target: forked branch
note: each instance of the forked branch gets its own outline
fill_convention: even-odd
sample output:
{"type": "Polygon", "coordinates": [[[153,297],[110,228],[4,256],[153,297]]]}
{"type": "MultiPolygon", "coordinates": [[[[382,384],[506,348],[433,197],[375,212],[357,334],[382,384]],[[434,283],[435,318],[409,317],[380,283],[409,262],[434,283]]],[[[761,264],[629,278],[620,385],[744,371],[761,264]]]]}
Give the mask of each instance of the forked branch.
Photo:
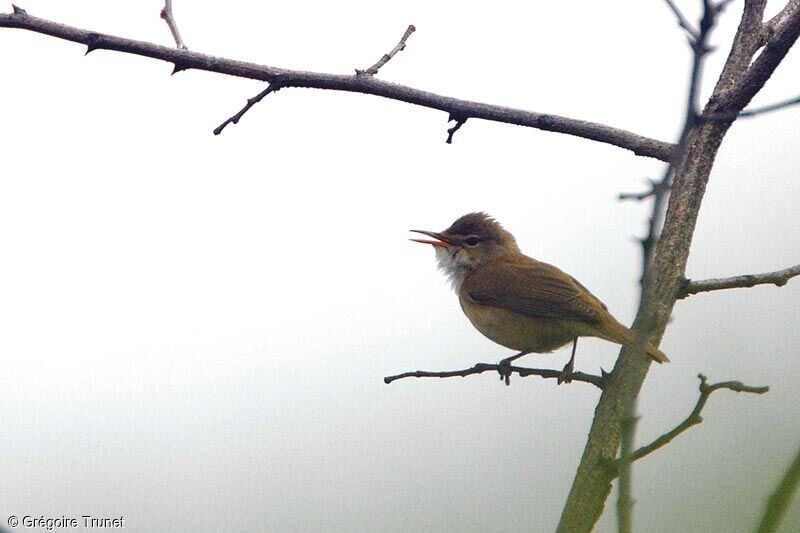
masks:
{"type": "Polygon", "coordinates": [[[615,465],[615,472],[618,472],[621,466],[626,463],[631,463],[648,455],[666,445],[688,429],[703,422],[701,414],[711,394],[717,390],[724,389],[739,392],[758,394],[763,394],[769,391],[769,386],[749,386],[737,381],[722,382],[709,385],[706,376],[699,374],[700,383],[699,387],[700,395],[694,408],[684,421],[670,431],[662,435],[649,444],[638,449],[626,456],[618,459],[615,465]]]}

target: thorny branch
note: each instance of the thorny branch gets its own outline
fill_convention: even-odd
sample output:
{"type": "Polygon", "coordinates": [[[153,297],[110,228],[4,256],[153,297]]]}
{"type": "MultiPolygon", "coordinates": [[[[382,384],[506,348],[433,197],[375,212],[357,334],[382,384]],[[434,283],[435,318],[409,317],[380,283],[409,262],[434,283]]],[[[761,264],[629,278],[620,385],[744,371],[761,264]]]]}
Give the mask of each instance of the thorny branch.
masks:
{"type": "Polygon", "coordinates": [[[174,16],[172,8],[172,0],[165,0],[165,7],[162,9],[160,14],[161,18],[165,20],[172,34],[178,49],[184,50],[188,49],[181,37],[174,16]]]}
{"type": "MultiPolygon", "coordinates": [[[[385,377],[383,381],[387,384],[397,380],[411,377],[418,378],[439,378],[462,377],[483,373],[489,371],[497,371],[502,377],[510,373],[516,373],[521,377],[536,375],[548,379],[563,379],[563,371],[548,369],[537,369],[513,366],[503,366],[498,364],[478,363],[472,367],[463,370],[443,371],[413,371],[385,377]]],[[[606,377],[578,372],[574,372],[571,380],[589,383],[602,389],[606,377]]]]}
{"type": "Polygon", "coordinates": [[[409,25],[406,31],[398,43],[388,54],[384,54],[374,65],[365,70],[355,69],[357,75],[375,75],[381,67],[387,63],[399,52],[405,49],[406,43],[407,40],[416,29],[414,25],[409,25]]]}
{"type": "Polygon", "coordinates": [[[747,288],[765,284],[773,284],[779,287],[784,286],[792,278],[800,275],[800,265],[796,265],[785,269],[768,273],[743,275],[726,278],[722,278],[694,281],[687,279],[683,282],[678,294],[678,298],[682,299],[697,293],[736,288],[747,288]]]}
{"type": "Polygon", "coordinates": [[[31,16],[16,5],[13,13],[0,14],[0,27],[20,28],[87,45],[88,51],[104,49],[144,56],[173,63],[176,71],[194,69],[241,77],[273,83],[278,80],[282,88],[299,87],[370,94],[442,111],[452,115],[518,125],[576,136],[628,149],[638,155],[668,161],[673,155],[675,145],[642,136],[623,130],[596,123],[548,114],[459,99],[380,80],[374,76],[333,74],[292,70],[239,61],[93,32],[31,16]]]}
{"type": "Polygon", "coordinates": [[[739,381],[728,381],[708,385],[707,377],[702,374],[698,374],[700,395],[694,408],[684,421],[670,431],[662,435],[649,444],[641,447],[625,457],[620,457],[614,467],[616,473],[623,465],[631,463],[648,455],[664,446],[673,440],[679,435],[695,425],[700,424],[703,420],[701,413],[705,406],[710,395],[714,392],[721,389],[756,394],[763,394],[769,391],[769,386],[748,386],[739,381]]]}

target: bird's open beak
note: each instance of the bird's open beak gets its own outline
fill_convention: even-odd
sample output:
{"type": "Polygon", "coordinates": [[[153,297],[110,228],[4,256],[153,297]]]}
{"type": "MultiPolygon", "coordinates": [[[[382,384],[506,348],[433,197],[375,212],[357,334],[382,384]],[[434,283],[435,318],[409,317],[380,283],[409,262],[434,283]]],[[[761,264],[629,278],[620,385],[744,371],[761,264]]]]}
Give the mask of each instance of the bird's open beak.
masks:
{"type": "Polygon", "coordinates": [[[419,233],[433,238],[437,240],[419,239],[409,239],[409,240],[420,243],[433,245],[435,247],[446,247],[452,244],[452,240],[444,236],[440,233],[422,230],[409,230],[412,232],[419,233]]]}

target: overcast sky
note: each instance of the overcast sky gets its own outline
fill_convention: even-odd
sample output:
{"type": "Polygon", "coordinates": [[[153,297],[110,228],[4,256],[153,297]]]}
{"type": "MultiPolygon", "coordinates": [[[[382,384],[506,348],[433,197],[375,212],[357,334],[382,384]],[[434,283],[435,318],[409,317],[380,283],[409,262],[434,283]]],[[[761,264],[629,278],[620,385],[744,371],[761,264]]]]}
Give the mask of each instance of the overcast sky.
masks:
{"type": "MultiPolygon", "coordinates": [[[[484,209],[505,224],[528,255],[560,266],[591,289],[623,323],[631,323],[638,295],[639,237],[644,233],[650,204],[618,202],[619,192],[640,191],[663,171],[661,163],[613,147],[548,132],[470,120],[446,146],[446,114],[369,96],[290,88],[271,95],[218,137],[211,131],[265,85],[195,70],[170,76],[172,65],[142,57],[99,51],[22,30],[0,29],[3,164],[0,179],[0,353],[3,357],[0,447],[0,527],[9,516],[124,516],[129,531],[546,532],[554,529],[577,467],[599,393],[586,383],[561,386],[531,376],[504,387],[495,375],[383,383],[384,376],[414,369],[447,370],[496,361],[512,353],[484,338],[466,321],[429,248],[408,242],[410,228],[442,230],[463,213],[484,209]]],[[[218,2],[174,0],[178,24],[190,50],[279,67],[340,73],[368,67],[395,44],[409,23],[417,25],[406,49],[380,71],[380,78],[443,94],[599,122],[673,142],[681,124],[690,58],[686,40],[664,2],[491,2],[218,2]]],[[[772,388],[765,397],[716,392],[707,405],[703,423],[635,467],[635,524],[647,532],[749,530],[800,442],[800,384],[798,379],[800,281],[779,288],[766,286],[697,296],[678,303],[661,347],[673,362],[651,370],[639,403],[641,445],[682,421],[696,403],[699,371],[714,381],[735,379],[772,388]]],[[[697,228],[686,275],[695,279],[770,271],[800,263],[799,108],[735,123],[718,154],[697,228]]],[[[24,0],[28,13],[90,30],[172,45],[158,1],[24,0]]],[[[761,105],[796,95],[800,55],[794,50],[756,100],[761,105]]],[[[715,82],[743,6],[734,1],[711,41],[720,47],[708,62],[703,99],[715,82]]],[[[618,348],[601,340],[581,341],[576,366],[587,373],[611,370],[618,348]]],[[[566,349],[519,363],[561,369],[570,354],[566,349]]],[[[613,494],[597,531],[614,531],[613,494]]],[[[677,2],[694,22],[700,1],[677,2]]],[[[786,532],[800,525],[798,502],[786,532]]]]}

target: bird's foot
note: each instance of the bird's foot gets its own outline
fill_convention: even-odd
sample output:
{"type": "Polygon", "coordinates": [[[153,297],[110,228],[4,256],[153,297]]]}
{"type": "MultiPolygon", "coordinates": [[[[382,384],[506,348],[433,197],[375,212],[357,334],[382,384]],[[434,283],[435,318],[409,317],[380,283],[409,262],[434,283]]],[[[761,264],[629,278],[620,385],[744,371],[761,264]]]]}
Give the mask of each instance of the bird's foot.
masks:
{"type": "Polygon", "coordinates": [[[573,378],[574,368],[574,361],[571,359],[564,367],[560,375],[557,379],[557,383],[560,385],[562,383],[571,383],[573,378]]]}
{"type": "Polygon", "coordinates": [[[512,372],[511,363],[514,360],[511,358],[507,358],[502,360],[498,364],[498,372],[500,376],[501,381],[504,381],[507,386],[510,385],[510,376],[512,372]]]}

